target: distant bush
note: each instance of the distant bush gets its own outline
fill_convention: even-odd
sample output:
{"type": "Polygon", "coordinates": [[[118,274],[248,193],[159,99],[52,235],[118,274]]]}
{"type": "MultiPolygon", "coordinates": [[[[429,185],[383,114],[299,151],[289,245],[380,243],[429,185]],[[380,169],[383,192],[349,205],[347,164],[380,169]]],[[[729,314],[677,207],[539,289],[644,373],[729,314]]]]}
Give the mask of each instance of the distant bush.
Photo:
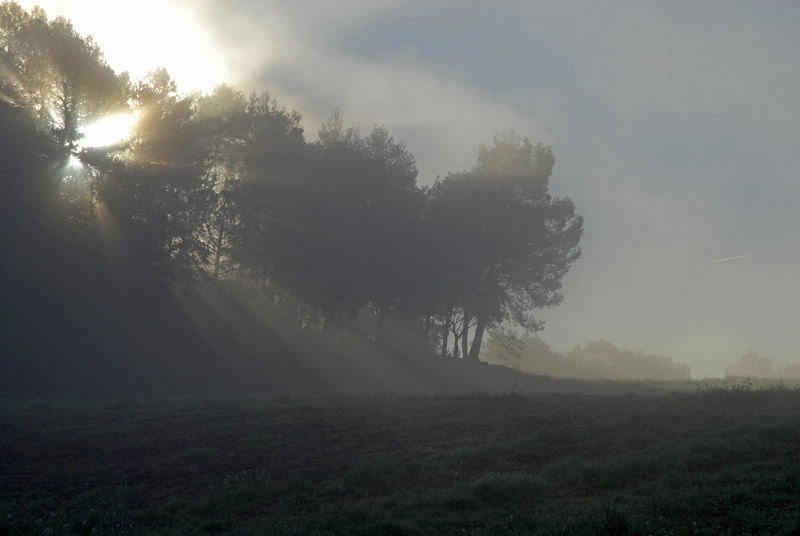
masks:
{"type": "Polygon", "coordinates": [[[691,371],[690,367],[665,355],[622,349],[603,339],[587,343],[583,346],[578,345],[566,354],[555,351],[540,338],[527,336],[521,338],[505,336],[500,340],[492,340],[482,356],[487,362],[509,364],[526,372],[560,378],[633,380],[638,379],[677,380],[689,380],[691,371]]]}
{"type": "Polygon", "coordinates": [[[774,366],[774,360],[761,355],[757,352],[751,350],[741,356],[739,360],[725,369],[726,376],[741,377],[775,377],[776,372],[774,366]]]}
{"type": "Polygon", "coordinates": [[[733,377],[773,378],[796,379],[800,379],[800,363],[795,363],[780,367],[776,367],[775,360],[764,356],[753,350],[750,350],[742,355],[737,361],[725,369],[726,377],[733,377]]]}
{"type": "Polygon", "coordinates": [[[625,380],[630,379],[682,380],[690,378],[691,369],[688,365],[675,361],[671,357],[660,354],[654,354],[618,348],[608,341],[603,339],[597,341],[589,342],[584,347],[577,346],[566,355],[568,359],[578,364],[581,368],[591,371],[593,377],[625,380]]]}

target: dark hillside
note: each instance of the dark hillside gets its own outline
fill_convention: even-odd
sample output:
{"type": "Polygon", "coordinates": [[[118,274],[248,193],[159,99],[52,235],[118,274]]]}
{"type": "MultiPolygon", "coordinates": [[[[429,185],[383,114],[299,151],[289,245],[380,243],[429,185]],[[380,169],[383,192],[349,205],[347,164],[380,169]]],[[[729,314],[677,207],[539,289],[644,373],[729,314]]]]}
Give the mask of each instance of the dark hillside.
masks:
{"type": "Polygon", "coordinates": [[[43,321],[26,323],[26,330],[8,334],[0,370],[0,397],[107,396],[122,394],[190,394],[247,392],[262,395],[286,394],[321,396],[406,394],[522,393],[527,394],[561,393],[608,394],[628,393],[655,394],[664,390],[643,383],[557,379],[532,375],[501,366],[436,355],[410,331],[389,322],[381,344],[371,339],[370,326],[353,322],[329,336],[317,329],[304,329],[270,309],[249,307],[224,290],[207,287],[203,292],[192,289],[178,290],[175,297],[163,294],[155,304],[147,302],[150,296],[127,295],[128,310],[104,312],[89,296],[80,304],[78,317],[64,310],[51,311],[33,301],[26,306],[39,308],[28,312],[43,321]],[[51,329],[47,314],[63,315],[57,329],[51,329]]]}

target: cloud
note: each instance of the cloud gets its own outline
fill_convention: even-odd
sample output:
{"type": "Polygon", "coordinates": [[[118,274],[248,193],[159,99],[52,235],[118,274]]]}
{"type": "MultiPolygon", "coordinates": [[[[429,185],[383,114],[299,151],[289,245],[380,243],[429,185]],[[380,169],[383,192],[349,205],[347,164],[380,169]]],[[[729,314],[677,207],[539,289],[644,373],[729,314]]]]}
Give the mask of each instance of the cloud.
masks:
{"type": "MultiPolygon", "coordinates": [[[[494,134],[512,129],[537,141],[550,138],[546,126],[522,113],[502,98],[466,82],[458,70],[426,59],[409,50],[392,50],[382,53],[355,55],[335,46],[339,36],[358,31],[359,26],[387,16],[398,9],[393,2],[353,2],[342,4],[303,2],[290,8],[266,3],[245,7],[247,15],[225,19],[225,28],[217,24],[219,39],[227,43],[230,50],[249,50],[254,59],[245,71],[258,73],[258,82],[287,106],[296,108],[304,114],[308,138],[314,139],[320,125],[336,106],[342,108],[348,123],[369,131],[373,123],[384,124],[397,139],[405,140],[417,158],[421,171],[420,182],[430,183],[439,175],[470,167],[475,161],[479,144],[489,141],[494,134]],[[308,12],[316,13],[312,20],[307,17],[308,12]],[[259,22],[252,22],[256,12],[259,22]],[[251,65],[259,65],[255,72],[251,65]]],[[[417,9],[416,1],[403,4],[404,9],[417,9]]]]}

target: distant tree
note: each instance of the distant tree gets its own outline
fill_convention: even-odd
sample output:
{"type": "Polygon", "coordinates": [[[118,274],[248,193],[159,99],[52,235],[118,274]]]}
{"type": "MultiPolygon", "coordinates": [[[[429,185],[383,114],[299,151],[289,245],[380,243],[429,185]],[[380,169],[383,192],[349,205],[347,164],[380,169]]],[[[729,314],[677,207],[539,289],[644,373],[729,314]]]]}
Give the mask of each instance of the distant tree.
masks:
{"type": "Polygon", "coordinates": [[[726,376],[768,378],[777,376],[777,372],[774,367],[774,360],[766,357],[753,350],[750,350],[742,355],[738,361],[725,369],[726,376]]]}
{"type": "Polygon", "coordinates": [[[776,376],[780,378],[793,379],[800,379],[800,363],[793,363],[777,369],[776,376]]]}
{"type": "Polygon", "coordinates": [[[585,377],[625,380],[642,379],[667,380],[685,380],[690,378],[691,369],[688,365],[675,361],[669,356],[622,349],[603,339],[587,343],[583,346],[578,345],[566,355],[567,359],[574,363],[585,373],[585,377]]]}
{"type": "Polygon", "coordinates": [[[565,378],[590,379],[633,380],[642,379],[665,380],[686,380],[690,378],[691,368],[684,363],[678,362],[665,355],[622,349],[603,339],[576,346],[566,354],[554,350],[544,341],[536,336],[523,335],[519,337],[507,334],[499,339],[493,335],[487,348],[485,358],[488,362],[508,365],[534,374],[565,378]]]}
{"type": "Polygon", "coordinates": [[[481,145],[477,164],[468,172],[454,173],[437,182],[431,190],[428,222],[440,245],[440,265],[446,273],[438,273],[441,284],[440,301],[448,307],[461,307],[466,327],[471,319],[475,319],[475,331],[468,357],[477,362],[486,329],[508,322],[535,331],[541,327],[530,314],[534,308],[556,306],[561,300],[561,280],[580,254],[578,245],[582,232],[582,218],[576,214],[570,198],[554,198],[548,194],[548,183],[555,161],[551,148],[540,145],[533,146],[528,139],[511,135],[495,137],[492,147],[481,145]]]}
{"type": "Polygon", "coordinates": [[[532,336],[525,334],[520,337],[506,334],[504,338],[492,336],[483,355],[484,360],[490,363],[507,365],[529,373],[560,378],[586,378],[591,376],[563,353],[555,351],[543,340],[537,336],[532,336]]]}

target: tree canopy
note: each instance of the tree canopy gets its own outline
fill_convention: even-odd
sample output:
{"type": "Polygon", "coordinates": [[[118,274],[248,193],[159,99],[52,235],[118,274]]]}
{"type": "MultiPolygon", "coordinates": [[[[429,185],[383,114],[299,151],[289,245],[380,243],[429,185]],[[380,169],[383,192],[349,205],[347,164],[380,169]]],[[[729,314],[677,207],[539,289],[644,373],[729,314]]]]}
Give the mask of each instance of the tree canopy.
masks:
{"type": "Polygon", "coordinates": [[[85,38],[78,34],[70,22],[62,17],[50,20],[41,8],[34,8],[29,14],[14,2],[4,2],[0,7],[0,92],[4,98],[25,109],[50,129],[67,156],[76,149],[81,135],[81,128],[107,114],[127,108],[121,87],[126,76],[118,77],[106,63],[99,47],[91,38],[85,38]]]}
{"type": "Polygon", "coordinates": [[[576,215],[571,200],[548,195],[548,183],[555,161],[551,148],[541,145],[533,146],[529,140],[510,135],[496,137],[492,146],[481,145],[477,164],[468,172],[453,173],[435,184],[431,191],[430,223],[442,238],[443,265],[449,274],[449,305],[462,308],[463,338],[468,332],[470,318],[475,319],[475,335],[468,357],[478,360],[484,329],[509,322],[534,331],[540,327],[531,315],[532,309],[556,306],[561,300],[561,280],[580,254],[579,243],[582,232],[582,218],[576,215]]]}
{"type": "MultiPolygon", "coordinates": [[[[415,156],[383,126],[376,123],[365,136],[357,126],[347,126],[342,110],[334,109],[314,140],[307,140],[300,112],[286,109],[267,93],[247,95],[225,84],[208,94],[183,94],[162,67],[137,80],[111,70],[93,39],[79,35],[65,18],[49,19],[40,7],[28,12],[14,2],[3,2],[0,6],[0,174],[4,191],[0,207],[4,246],[16,252],[2,261],[2,278],[18,282],[4,299],[4,332],[34,333],[37,325],[51,325],[76,306],[85,318],[58,335],[75,342],[72,353],[99,356],[141,328],[153,331],[154,322],[165,322],[162,312],[178,310],[186,287],[199,291],[239,289],[247,302],[280,311],[299,325],[331,331],[370,309],[378,316],[377,339],[389,315],[403,316],[434,349],[478,360],[485,331],[513,326],[534,332],[541,328],[532,310],[556,305],[562,300],[561,281],[580,254],[582,223],[570,199],[551,196],[547,191],[556,160],[551,148],[508,133],[478,148],[477,162],[470,170],[451,173],[431,186],[420,186],[415,156]],[[103,147],[82,147],[82,135],[95,120],[120,112],[135,116],[135,127],[117,143],[103,147]],[[33,302],[42,310],[25,319],[8,311],[33,302]]],[[[59,354],[57,338],[43,338],[49,349],[30,350],[24,336],[7,336],[9,353],[59,354]]]]}
{"type": "Polygon", "coordinates": [[[679,362],[666,355],[641,352],[620,348],[606,340],[602,339],[575,346],[571,351],[564,353],[555,351],[537,336],[525,336],[518,337],[513,336],[491,341],[485,357],[489,362],[507,364],[531,373],[561,378],[629,380],[649,379],[656,380],[686,380],[690,378],[691,369],[687,364],[679,362]]]}

